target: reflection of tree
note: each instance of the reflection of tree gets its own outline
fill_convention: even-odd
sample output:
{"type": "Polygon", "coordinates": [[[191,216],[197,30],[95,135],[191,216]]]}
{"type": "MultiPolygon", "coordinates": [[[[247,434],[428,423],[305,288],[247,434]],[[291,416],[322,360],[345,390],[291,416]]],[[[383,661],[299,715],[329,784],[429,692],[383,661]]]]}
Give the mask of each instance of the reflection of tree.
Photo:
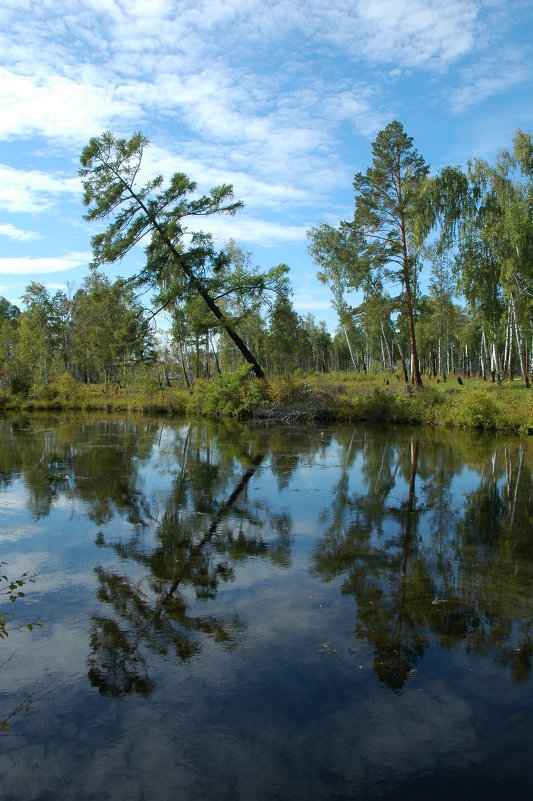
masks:
{"type": "Polygon", "coordinates": [[[61,494],[80,498],[87,503],[89,517],[100,525],[110,520],[116,511],[125,514],[132,523],[141,522],[146,509],[145,499],[138,489],[137,464],[149,454],[158,432],[156,423],[108,419],[103,421],[76,417],[61,419],[51,416],[36,415],[0,422],[0,474],[2,482],[9,482],[16,473],[23,473],[28,494],[28,504],[34,517],[39,518],[49,515],[55,498],[61,494]]]}
{"type": "Polygon", "coordinates": [[[523,446],[496,448],[489,456],[480,443],[472,440],[468,454],[468,465],[480,473],[478,488],[466,496],[464,509],[453,508],[450,499],[452,477],[458,474],[466,456],[444,448],[420,447],[420,437],[411,440],[408,448],[399,449],[377,436],[365,435],[358,452],[362,485],[361,492],[349,492],[350,466],[354,459],[353,436],[346,450],[326,533],[314,549],[314,572],[327,580],[343,575],[342,592],[353,595],[357,603],[356,635],[373,646],[375,672],[391,688],[400,689],[424,652],[432,634],[447,648],[464,644],[468,652],[479,655],[493,654],[500,665],[508,667],[515,682],[529,677],[533,647],[530,634],[533,605],[533,544],[529,533],[533,494],[523,446]],[[399,477],[404,478],[406,497],[397,507],[393,499],[400,489],[399,477]],[[415,503],[416,474],[422,475],[421,499],[415,503]]]}
{"type": "MultiPolygon", "coordinates": [[[[234,648],[244,627],[236,615],[229,619],[203,613],[202,604],[216,597],[220,583],[234,579],[236,565],[250,557],[265,556],[282,565],[289,565],[291,520],[286,516],[274,516],[257,504],[250,503],[247,497],[249,484],[263,460],[263,454],[250,455],[250,448],[242,446],[237,460],[234,446],[225,447],[223,439],[218,445],[206,429],[189,427],[176,447],[176,467],[173,492],[167,500],[165,510],[155,528],[156,546],[147,550],[139,536],[109,546],[120,556],[122,561],[142,568],[143,576],[139,581],[98,566],[99,599],[113,608],[114,616],[98,616],[92,620],[89,680],[103,692],[114,695],[132,692],[147,694],[154,688],[148,672],[148,651],[164,655],[171,652],[185,662],[201,650],[202,637],[207,636],[226,647],[234,648]],[[275,534],[268,543],[265,538],[266,520],[275,534]],[[193,614],[193,607],[199,608],[201,613],[193,614]]],[[[102,535],[98,542],[105,544],[102,535]]]]}
{"type": "Polygon", "coordinates": [[[23,474],[30,508],[35,516],[48,515],[56,500],[70,499],[73,509],[80,498],[90,519],[104,527],[117,513],[131,525],[131,537],[107,544],[103,528],[96,536],[96,545],[112,549],[121,560],[121,568],[96,567],[99,598],[110,610],[93,617],[90,638],[89,676],[101,691],[116,695],[125,692],[151,693],[153,685],[149,673],[149,653],[172,654],[185,661],[198,652],[205,636],[230,648],[236,645],[242,626],[239,620],[206,613],[202,605],[216,598],[220,584],[234,579],[236,568],[251,557],[267,558],[281,567],[290,566],[292,522],[288,514],[273,514],[265,501],[249,500],[248,487],[266,452],[277,454],[286,443],[272,431],[245,430],[232,422],[225,425],[208,424],[173,429],[153,421],[131,417],[122,419],[73,416],[33,415],[0,424],[0,480],[9,483],[18,474],[23,474]],[[173,488],[161,512],[145,492],[142,482],[143,463],[149,459],[157,469],[174,477],[173,488]]]}
{"type": "MultiPolygon", "coordinates": [[[[386,502],[395,484],[398,471],[403,467],[404,453],[398,453],[387,443],[371,443],[362,473],[368,492],[350,503],[355,514],[349,527],[343,529],[340,541],[335,542],[335,559],[331,560],[330,539],[323,540],[315,552],[315,572],[329,577],[347,570],[348,575],[342,586],[342,591],[355,597],[359,609],[355,632],[357,637],[370,643],[374,650],[374,668],[380,679],[393,689],[400,689],[426,648],[429,641],[418,624],[417,611],[420,594],[430,592],[428,579],[417,546],[417,512],[415,502],[415,488],[419,449],[418,441],[414,439],[408,449],[410,461],[407,499],[397,507],[387,507],[386,502]],[[391,532],[390,521],[395,521],[395,536],[391,532]],[[384,543],[380,535],[387,536],[384,543]]],[[[347,476],[343,470],[340,482],[342,487],[340,497],[350,502],[346,489],[347,476]]],[[[329,537],[338,535],[338,527],[328,532],[329,537]]],[[[336,509],[337,521],[341,510],[336,509]]]]}
{"type": "Polygon", "coordinates": [[[459,566],[454,588],[463,605],[468,606],[472,623],[467,632],[467,648],[473,653],[482,656],[494,653],[499,664],[508,667],[514,682],[529,680],[533,647],[531,632],[533,617],[533,542],[531,536],[531,521],[533,514],[533,494],[531,465],[526,470],[524,446],[520,443],[507,444],[493,451],[476,490],[467,495],[463,517],[457,521],[453,543],[459,566]]]}
{"type": "Polygon", "coordinates": [[[276,477],[279,490],[287,489],[293,476],[305,461],[312,463],[316,457],[324,457],[331,442],[331,435],[326,432],[321,432],[321,437],[309,437],[309,431],[304,427],[300,428],[292,426],[273,430],[270,434],[268,441],[270,456],[270,467],[272,474],[276,477]]]}

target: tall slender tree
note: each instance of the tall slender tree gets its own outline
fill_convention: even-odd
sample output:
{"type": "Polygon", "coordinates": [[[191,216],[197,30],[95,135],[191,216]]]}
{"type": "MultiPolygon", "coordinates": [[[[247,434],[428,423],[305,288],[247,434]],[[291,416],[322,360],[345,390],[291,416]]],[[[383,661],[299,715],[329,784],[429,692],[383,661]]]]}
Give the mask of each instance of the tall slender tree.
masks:
{"type": "Polygon", "coordinates": [[[84,189],[84,204],[90,209],[84,218],[91,221],[113,218],[105,232],[96,234],[92,239],[94,268],[120,260],[137,244],[149,237],[146,266],[137,276],[138,282],[157,287],[166,276],[177,272],[203,300],[260,378],[264,377],[263,370],[256,359],[208,290],[208,273],[217,271],[226,261],[225,255],[216,252],[211,236],[202,232],[193,233],[187,242],[185,219],[216,214],[234,214],[243,204],[234,200],[232,186],[224,185],[212,188],[209,194],[193,198],[197,185],[182,173],[174,173],[167,188],[163,190],[163,179],[161,175],[141,186],[137,184],[144,152],[149,142],[139,131],[128,140],[116,138],[112,133],[106,132],[99,137],[93,137],[82,152],[80,173],[84,189]]]}
{"type": "Polygon", "coordinates": [[[335,279],[347,276],[348,286],[370,295],[379,287],[401,284],[402,292],[397,301],[405,313],[408,321],[413,379],[417,387],[422,387],[416,344],[415,323],[416,280],[423,241],[431,229],[433,220],[430,196],[425,191],[429,168],[413,146],[412,138],[406,134],[400,122],[394,121],[379,132],[372,146],[373,162],[365,173],[357,173],[354,178],[355,200],[354,220],[341,222],[338,236],[332,236],[330,231],[319,226],[310,233],[312,254],[324,273],[326,266],[335,279]]]}
{"type": "Polygon", "coordinates": [[[402,300],[408,322],[413,377],[416,386],[421,388],[422,382],[419,367],[415,331],[415,286],[418,263],[420,234],[427,230],[427,208],[424,202],[424,188],[429,168],[413,146],[413,140],[405,132],[400,122],[392,121],[384,130],[379,132],[372,146],[373,162],[365,173],[356,173],[353,183],[356,195],[354,218],[350,226],[357,255],[355,280],[360,283],[365,280],[380,281],[383,285],[400,282],[402,287],[402,300]]]}

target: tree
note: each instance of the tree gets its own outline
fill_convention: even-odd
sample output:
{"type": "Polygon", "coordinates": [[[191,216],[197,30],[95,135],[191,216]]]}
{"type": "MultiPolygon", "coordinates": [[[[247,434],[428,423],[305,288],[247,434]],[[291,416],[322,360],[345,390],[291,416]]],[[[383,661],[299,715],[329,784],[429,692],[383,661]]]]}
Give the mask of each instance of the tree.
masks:
{"type": "MultiPolygon", "coordinates": [[[[418,389],[422,386],[416,344],[414,312],[417,270],[422,244],[432,226],[431,204],[425,190],[429,168],[413,147],[412,138],[408,136],[399,122],[393,121],[383,130],[379,132],[372,146],[373,164],[365,173],[357,173],[354,178],[355,200],[354,218],[351,222],[341,221],[338,237],[324,236],[325,243],[334,247],[333,259],[322,258],[317,261],[323,269],[335,265],[335,277],[342,274],[335,263],[337,253],[343,262],[348,275],[349,286],[370,295],[376,288],[380,290],[389,284],[401,284],[403,291],[398,300],[405,311],[408,322],[413,379],[418,389]]],[[[311,232],[314,246],[321,244],[311,232]]],[[[319,234],[324,233],[320,227],[316,230],[319,234]]]]}
{"type": "Polygon", "coordinates": [[[353,366],[358,370],[357,358],[355,358],[349,334],[348,327],[352,320],[352,314],[344,295],[349,282],[350,246],[348,240],[346,228],[336,229],[327,224],[322,224],[308,231],[308,237],[310,241],[309,252],[320,269],[317,276],[320,281],[328,286],[333,296],[332,305],[337,313],[353,366]]]}
{"type": "Polygon", "coordinates": [[[145,267],[136,277],[138,283],[156,287],[166,280],[168,286],[173,284],[168,277],[178,274],[186,285],[200,296],[236,345],[257,376],[263,378],[263,370],[206,287],[208,277],[221,269],[227,260],[224,253],[216,253],[211,235],[200,232],[191,234],[187,245],[185,238],[188,232],[184,224],[185,218],[224,213],[233,215],[243,204],[233,201],[233,190],[229,184],[211,188],[210,194],[191,198],[197,187],[184,173],[174,173],[167,188],[163,189],[163,177],[158,176],[141,187],[136,186],[144,151],[150,142],[139,132],[133,135],[130,140],[118,139],[109,131],[98,137],[93,137],[82,152],[80,174],[84,188],[84,204],[90,209],[84,218],[91,221],[112,217],[112,221],[104,232],[95,235],[92,239],[94,268],[120,260],[136,245],[149,236],[151,240],[146,248],[147,261],[145,267]]]}
{"type": "Polygon", "coordinates": [[[271,310],[269,322],[269,346],[270,358],[277,372],[281,375],[301,366],[299,348],[298,316],[294,308],[290,298],[279,296],[271,310]]]}
{"type": "Polygon", "coordinates": [[[84,281],[82,286],[75,294],[72,305],[73,309],[71,327],[71,345],[73,368],[77,377],[89,382],[104,379],[116,382],[125,377],[126,366],[133,362],[151,361],[153,341],[146,315],[136,300],[131,286],[119,278],[113,283],[99,271],[95,270],[84,281]]]}
{"type": "Polygon", "coordinates": [[[7,299],[0,297],[0,388],[7,389],[11,384],[14,375],[16,342],[18,337],[18,323],[20,316],[20,310],[14,305],[10,303],[7,299]]]}
{"type": "Polygon", "coordinates": [[[393,121],[383,131],[379,132],[372,146],[373,166],[368,168],[365,174],[356,173],[353,184],[356,194],[356,206],[351,229],[357,254],[355,279],[358,284],[367,281],[385,284],[400,282],[403,289],[403,303],[408,321],[413,378],[417,388],[422,386],[417,353],[414,318],[415,287],[418,256],[417,248],[420,233],[426,230],[427,210],[423,201],[423,190],[429,170],[423,159],[413,147],[412,138],[408,136],[399,122],[393,121]]]}
{"type": "Polygon", "coordinates": [[[20,365],[26,369],[32,377],[34,383],[39,382],[48,385],[58,363],[62,340],[60,316],[58,312],[62,292],[51,297],[45,285],[37,282],[31,282],[26,288],[23,298],[25,310],[20,316],[19,333],[17,347],[17,359],[20,365]]]}

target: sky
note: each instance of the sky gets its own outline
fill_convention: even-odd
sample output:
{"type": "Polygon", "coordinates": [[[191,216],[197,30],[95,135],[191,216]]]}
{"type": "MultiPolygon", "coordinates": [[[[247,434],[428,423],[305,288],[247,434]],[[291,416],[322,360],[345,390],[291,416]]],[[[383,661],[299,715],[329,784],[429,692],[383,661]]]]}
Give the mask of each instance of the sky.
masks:
{"type": "MultiPolygon", "coordinates": [[[[185,172],[202,192],[222,183],[231,183],[245,208],[234,217],[206,218],[201,226],[212,233],[221,247],[231,238],[250,254],[251,263],[265,269],[284,261],[291,267],[294,306],[300,314],[310,313],[334,330],[336,323],[329,291],[316,280],[316,268],[308,252],[307,230],[323,221],[335,225],[353,215],[353,175],[371,165],[371,141],[393,118],[400,121],[434,174],[446,164],[463,165],[472,157],[494,160],[501,148],[510,148],[515,130],[533,131],[533,2],[525,0],[237,0],[1,0],[0,15],[0,294],[23,309],[21,297],[30,281],[42,282],[51,290],[76,291],[88,274],[95,224],[83,220],[82,188],[78,174],[80,153],[91,137],[108,130],[127,138],[139,129],[151,141],[144,160],[144,176],[185,172]]],[[[120,264],[106,269],[110,278],[130,275],[142,267],[145,254],[140,246],[120,264]]]]}

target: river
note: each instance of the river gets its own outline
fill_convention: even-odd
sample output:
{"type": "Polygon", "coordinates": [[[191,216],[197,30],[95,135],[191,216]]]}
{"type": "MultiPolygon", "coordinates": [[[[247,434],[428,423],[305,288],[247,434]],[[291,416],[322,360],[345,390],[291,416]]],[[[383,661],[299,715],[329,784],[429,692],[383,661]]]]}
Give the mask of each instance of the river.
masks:
{"type": "Polygon", "coordinates": [[[0,786],[3,799],[202,801],[390,799],[530,799],[532,790],[533,696],[531,677],[533,600],[533,442],[523,438],[366,427],[285,427],[94,415],[33,415],[0,417],[0,559],[5,577],[22,582],[9,592],[3,578],[0,595],[8,636],[0,640],[0,786]]]}

